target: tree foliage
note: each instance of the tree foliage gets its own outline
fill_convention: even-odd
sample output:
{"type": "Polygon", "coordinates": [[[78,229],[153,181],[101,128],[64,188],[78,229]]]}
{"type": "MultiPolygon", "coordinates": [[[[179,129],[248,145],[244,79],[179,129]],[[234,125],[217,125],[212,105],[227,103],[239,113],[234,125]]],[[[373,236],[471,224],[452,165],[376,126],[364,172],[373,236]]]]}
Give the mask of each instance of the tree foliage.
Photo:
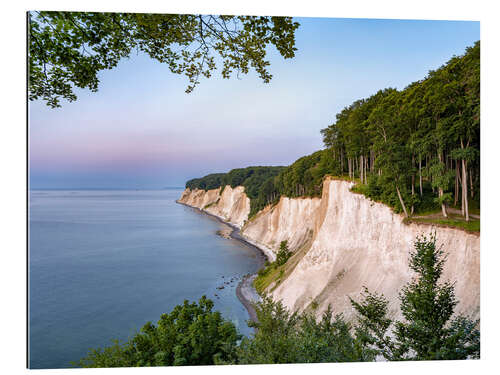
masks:
{"type": "Polygon", "coordinates": [[[289,241],[285,240],[280,242],[280,246],[278,252],[276,256],[276,262],[277,266],[280,266],[285,264],[291,256],[292,254],[289,249],[288,246],[288,242],[289,241]]]}
{"type": "Polygon", "coordinates": [[[36,11],[28,13],[29,23],[29,100],[43,99],[50,107],[59,107],[61,98],[71,101],[76,100],[74,87],[97,91],[99,83],[98,72],[114,68],[121,59],[129,57],[135,50],[167,65],[172,73],[185,75],[190,82],[185,92],[191,92],[203,77],[209,78],[219,65],[222,78],[228,78],[235,74],[246,74],[253,68],[264,82],[268,83],[272,77],[268,70],[270,64],[266,57],[267,47],[273,45],[285,59],[295,57],[295,31],[300,25],[289,17],[270,17],[215,15],[74,12],[36,11]]]}
{"type": "Polygon", "coordinates": [[[447,216],[446,206],[461,201],[463,214],[468,221],[468,203],[471,198],[479,199],[480,51],[480,45],[477,41],[474,46],[468,48],[463,56],[455,56],[437,70],[430,71],[425,79],[413,83],[400,91],[391,88],[380,91],[368,98],[356,101],[337,114],[335,123],[322,130],[324,144],[331,152],[341,175],[347,174],[351,179],[358,178],[360,183],[366,185],[358,190],[374,199],[385,203],[408,216],[414,211],[425,211],[437,204],[442,207],[443,215],[447,216]]]}
{"type": "Polygon", "coordinates": [[[323,178],[329,174],[334,174],[339,171],[330,153],[326,150],[321,150],[310,155],[302,157],[288,167],[251,167],[234,169],[225,174],[210,174],[204,177],[192,179],[186,182],[186,188],[195,189],[195,188],[207,190],[230,185],[231,187],[244,186],[246,194],[250,198],[251,206],[249,218],[269,204],[276,203],[281,196],[293,197],[308,196],[321,196],[323,178]]]}
{"type": "Polygon", "coordinates": [[[262,191],[266,191],[266,184],[281,172],[286,167],[276,166],[265,167],[259,166],[252,167],[234,169],[226,173],[210,174],[201,178],[197,178],[187,181],[185,187],[191,189],[200,189],[207,190],[214,189],[228,185],[232,187],[240,186],[244,186],[246,195],[249,197],[251,206],[250,216],[252,216],[265,206],[266,203],[261,201],[262,191]]]}
{"type": "Polygon", "coordinates": [[[80,367],[126,367],[145,366],[210,365],[234,360],[234,355],[237,342],[241,337],[238,333],[233,323],[225,320],[218,311],[212,311],[213,305],[212,301],[203,296],[198,303],[190,303],[186,300],[182,305],[177,305],[171,313],[162,315],[156,326],[149,322],[142,327],[141,331],[128,341],[122,344],[116,341],[112,346],[91,351],[87,356],[75,364],[80,367]]]}
{"type": "Polygon", "coordinates": [[[257,329],[254,338],[244,338],[237,350],[238,364],[299,363],[356,362],[374,360],[374,352],[370,349],[365,350],[358,338],[352,334],[351,325],[345,321],[341,314],[334,316],[330,306],[324,313],[319,323],[315,317],[308,313],[291,313],[279,302],[275,302],[266,296],[256,307],[258,323],[250,323],[257,329]]]}
{"type": "Polygon", "coordinates": [[[223,179],[226,173],[213,173],[215,174],[210,174],[203,177],[199,178],[192,179],[186,182],[185,187],[194,190],[194,189],[209,190],[215,189],[223,186],[223,179]]]}

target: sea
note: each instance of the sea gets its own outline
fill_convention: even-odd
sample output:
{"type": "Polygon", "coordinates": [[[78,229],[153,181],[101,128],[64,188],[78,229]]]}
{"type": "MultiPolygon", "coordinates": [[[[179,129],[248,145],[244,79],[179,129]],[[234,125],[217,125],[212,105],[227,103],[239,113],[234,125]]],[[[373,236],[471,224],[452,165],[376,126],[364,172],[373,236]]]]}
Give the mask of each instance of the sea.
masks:
{"type": "Polygon", "coordinates": [[[248,336],[254,333],[247,325],[248,313],[236,296],[236,286],[243,276],[257,271],[262,263],[262,255],[253,247],[234,239],[226,239],[216,234],[226,226],[215,218],[175,202],[183,192],[181,188],[157,190],[31,190],[29,195],[28,288],[28,363],[30,368],[69,368],[92,349],[111,345],[113,340],[128,340],[148,321],[156,323],[163,313],[167,313],[185,300],[196,301],[204,295],[214,301],[214,309],[236,325],[239,332],[248,336]]]}

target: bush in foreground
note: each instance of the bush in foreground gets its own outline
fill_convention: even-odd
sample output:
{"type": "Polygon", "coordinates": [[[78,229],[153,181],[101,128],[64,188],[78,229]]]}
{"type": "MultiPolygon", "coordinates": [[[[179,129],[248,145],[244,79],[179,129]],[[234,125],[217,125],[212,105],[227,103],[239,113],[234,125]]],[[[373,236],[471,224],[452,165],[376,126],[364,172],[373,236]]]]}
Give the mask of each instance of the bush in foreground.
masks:
{"type": "Polygon", "coordinates": [[[241,337],[238,333],[234,324],[224,319],[218,311],[212,311],[213,305],[212,301],[204,296],[197,303],[190,303],[186,300],[183,304],[176,306],[170,314],[163,314],[155,327],[150,321],[129,341],[121,344],[117,341],[110,347],[102,349],[93,350],[84,358],[74,365],[81,367],[120,367],[190,365],[211,365],[235,360],[234,355],[237,342],[241,337]]]}
{"type": "Polygon", "coordinates": [[[237,350],[238,364],[313,363],[374,361],[375,357],[375,351],[362,345],[362,340],[352,333],[352,326],[340,315],[333,316],[330,306],[324,313],[319,323],[311,313],[291,313],[279,302],[273,302],[270,298],[266,297],[256,307],[258,323],[252,322],[248,323],[257,329],[253,338],[244,338],[237,350]]]}

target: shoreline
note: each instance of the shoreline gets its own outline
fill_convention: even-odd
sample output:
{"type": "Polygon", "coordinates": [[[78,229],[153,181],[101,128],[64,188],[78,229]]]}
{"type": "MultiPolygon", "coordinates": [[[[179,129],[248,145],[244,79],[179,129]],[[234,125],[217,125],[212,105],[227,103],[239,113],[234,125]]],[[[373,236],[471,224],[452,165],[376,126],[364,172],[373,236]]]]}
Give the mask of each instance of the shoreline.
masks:
{"type": "Polygon", "coordinates": [[[240,233],[240,228],[235,225],[225,221],[220,217],[196,207],[180,202],[177,200],[174,202],[185,206],[216,219],[221,223],[231,228],[230,238],[241,242],[257,251],[259,255],[258,259],[259,263],[259,269],[253,274],[247,274],[242,277],[236,288],[236,295],[241,304],[244,306],[247,311],[251,321],[258,322],[258,321],[254,305],[256,299],[260,300],[260,297],[253,286],[253,281],[257,275],[257,272],[264,267],[265,261],[272,261],[267,251],[246,239],[240,233]]]}
{"type": "Polygon", "coordinates": [[[258,319],[254,305],[255,301],[254,301],[248,297],[248,293],[254,293],[258,296],[256,291],[252,284],[257,274],[248,274],[243,276],[242,280],[238,283],[236,290],[236,295],[239,300],[246,309],[249,315],[250,320],[257,323],[258,319]]]}

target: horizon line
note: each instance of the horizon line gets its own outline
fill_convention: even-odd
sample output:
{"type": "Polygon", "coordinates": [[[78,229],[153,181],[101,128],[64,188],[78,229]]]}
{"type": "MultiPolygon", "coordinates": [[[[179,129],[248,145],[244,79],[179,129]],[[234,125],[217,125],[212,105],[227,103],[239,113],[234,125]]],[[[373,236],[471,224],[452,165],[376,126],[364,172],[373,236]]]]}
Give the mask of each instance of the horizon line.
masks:
{"type": "Polygon", "coordinates": [[[143,187],[42,187],[28,188],[29,191],[52,190],[56,190],[60,191],[65,190],[159,190],[180,189],[184,189],[184,186],[168,186],[164,187],[151,188],[143,187]]]}

